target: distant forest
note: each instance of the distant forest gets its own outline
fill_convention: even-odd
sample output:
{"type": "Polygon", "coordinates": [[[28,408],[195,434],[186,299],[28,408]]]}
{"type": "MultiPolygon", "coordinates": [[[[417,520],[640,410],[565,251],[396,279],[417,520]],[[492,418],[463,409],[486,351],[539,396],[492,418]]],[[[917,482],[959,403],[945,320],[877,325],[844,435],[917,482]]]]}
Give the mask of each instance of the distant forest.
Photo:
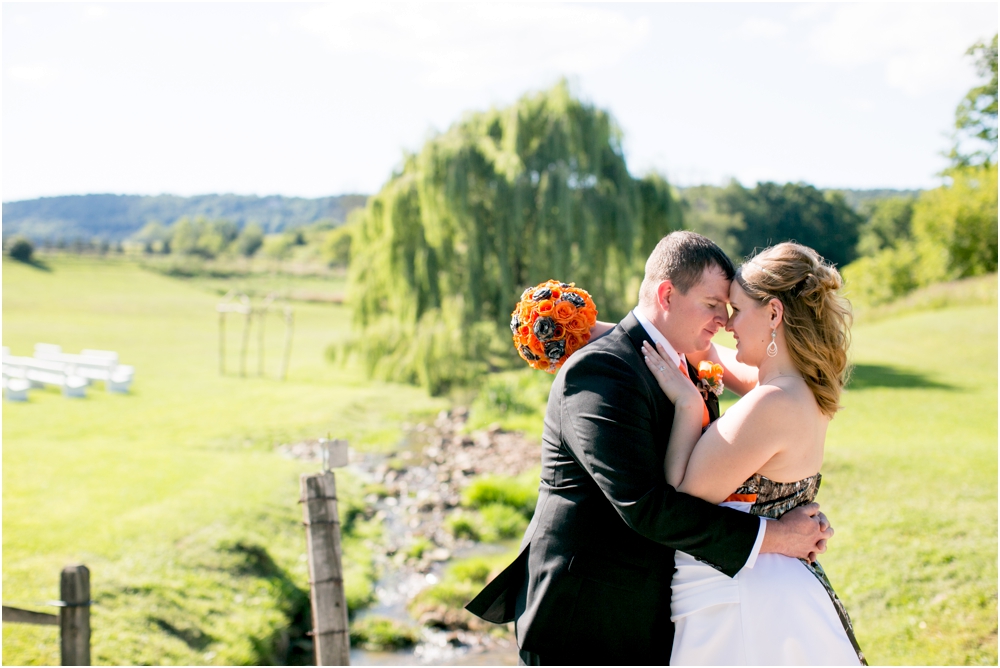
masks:
{"type": "MultiPolygon", "coordinates": [[[[322,221],[343,224],[351,210],[365,206],[368,195],[351,194],[313,199],[277,196],[204,195],[192,197],[92,194],[50,197],[2,203],[2,231],[4,239],[19,234],[37,242],[48,242],[81,240],[122,241],[130,238],[148,223],[157,222],[168,225],[183,217],[204,217],[211,220],[228,220],[241,229],[250,223],[257,223],[267,235],[322,221]]],[[[839,190],[847,204],[858,211],[867,203],[892,197],[915,197],[921,191],[915,190],[839,190]]]]}
{"type": "Polygon", "coordinates": [[[2,229],[4,239],[19,234],[39,243],[78,240],[125,241],[151,221],[168,225],[185,216],[229,221],[241,228],[254,222],[266,233],[274,233],[320,221],[342,224],[351,210],[364,206],[368,195],[352,194],[311,199],[306,198],[275,196],[204,195],[192,197],[92,194],[50,197],[2,203],[2,229]]]}

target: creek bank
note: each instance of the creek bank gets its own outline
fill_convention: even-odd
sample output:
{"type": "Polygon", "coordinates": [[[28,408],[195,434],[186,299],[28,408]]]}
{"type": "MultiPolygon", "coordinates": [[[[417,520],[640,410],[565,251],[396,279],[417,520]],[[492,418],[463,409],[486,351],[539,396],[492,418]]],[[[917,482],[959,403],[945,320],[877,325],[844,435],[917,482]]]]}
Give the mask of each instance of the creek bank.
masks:
{"type": "MultiPolygon", "coordinates": [[[[386,656],[418,663],[480,662],[516,663],[517,658],[512,629],[489,624],[466,612],[457,601],[444,597],[436,604],[424,599],[413,605],[419,593],[444,581],[448,564],[467,557],[494,557],[516,549],[517,540],[502,544],[479,543],[464,537],[456,537],[447,529],[446,518],[461,507],[461,491],[476,477],[484,475],[515,477],[539,465],[539,443],[518,432],[506,432],[497,425],[466,432],[468,410],[462,407],[440,413],[432,424],[403,425],[404,437],[400,450],[387,454],[351,452],[349,469],[365,482],[364,518],[377,522],[382,528],[379,544],[370,546],[380,576],[375,588],[375,601],[370,607],[357,613],[358,619],[375,614],[420,627],[420,640],[412,650],[401,652],[352,653],[352,661],[380,663],[386,656]]],[[[319,441],[308,441],[278,447],[285,456],[320,461],[319,441]]]]}

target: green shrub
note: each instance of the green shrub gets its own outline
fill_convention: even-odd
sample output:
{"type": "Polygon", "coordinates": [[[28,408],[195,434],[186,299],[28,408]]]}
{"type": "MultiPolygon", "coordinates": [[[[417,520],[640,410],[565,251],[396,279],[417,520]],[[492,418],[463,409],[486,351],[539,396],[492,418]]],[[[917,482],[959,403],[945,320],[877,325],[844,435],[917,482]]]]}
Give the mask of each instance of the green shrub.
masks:
{"type": "Polygon", "coordinates": [[[485,630],[492,630],[491,625],[485,624],[464,610],[464,606],[479,592],[489,579],[490,575],[497,572],[514,558],[515,552],[506,552],[486,557],[474,557],[456,561],[447,567],[440,582],[418,593],[407,606],[410,613],[424,623],[447,628],[479,628],[485,630]]]}
{"type": "Polygon", "coordinates": [[[372,615],[354,621],[350,627],[350,638],[351,646],[371,651],[393,651],[413,646],[419,639],[419,634],[415,629],[391,618],[372,615]]]}
{"type": "Polygon", "coordinates": [[[445,527],[455,538],[468,538],[475,541],[488,542],[520,537],[523,533],[528,523],[528,519],[516,509],[500,503],[493,503],[482,506],[478,511],[457,510],[445,520],[445,527]]]}
{"type": "Polygon", "coordinates": [[[459,510],[452,513],[445,521],[445,528],[456,538],[468,538],[475,541],[480,541],[480,533],[479,519],[477,515],[466,511],[459,510]]]}
{"type": "Polygon", "coordinates": [[[348,266],[350,258],[350,251],[352,240],[352,226],[346,224],[326,232],[322,242],[322,255],[329,265],[334,266],[348,266]]]}
{"type": "Polygon", "coordinates": [[[495,422],[510,430],[533,431],[540,433],[540,427],[546,408],[549,392],[554,376],[529,368],[519,368],[519,370],[490,374],[486,377],[470,406],[469,428],[478,428],[495,422]]]}
{"type": "Polygon", "coordinates": [[[259,250],[263,243],[264,237],[263,231],[260,226],[255,223],[250,223],[244,227],[234,242],[234,248],[238,254],[247,257],[251,257],[259,250]]]}
{"type": "Polygon", "coordinates": [[[34,251],[34,247],[28,239],[19,236],[11,240],[8,247],[8,253],[13,259],[27,263],[31,261],[34,251]]]}
{"type": "Polygon", "coordinates": [[[466,581],[481,584],[485,584],[494,567],[489,559],[481,557],[475,557],[461,560],[451,563],[446,572],[446,577],[450,577],[458,581],[466,581]]]}
{"type": "Polygon", "coordinates": [[[538,495],[537,483],[538,477],[536,472],[530,471],[530,476],[523,475],[516,478],[497,476],[486,476],[474,479],[462,492],[462,505],[469,508],[482,508],[489,505],[499,504],[510,507],[526,517],[530,517],[534,510],[538,495]]]}
{"type": "Polygon", "coordinates": [[[912,219],[906,215],[905,203],[897,203],[899,211],[886,213],[886,220],[877,220],[873,214],[870,233],[866,237],[866,248],[873,253],[843,268],[848,296],[862,305],[871,306],[885,304],[905,295],[917,288],[952,280],[995,273],[998,265],[997,218],[997,166],[955,169],[948,172],[952,184],[923,192],[912,206],[912,219]]]}
{"type": "Polygon", "coordinates": [[[912,291],[918,284],[915,274],[918,258],[912,243],[906,242],[896,247],[888,247],[871,256],[860,258],[843,269],[846,296],[854,303],[872,306],[890,302],[912,291]]]}
{"type": "Polygon", "coordinates": [[[417,560],[421,559],[425,552],[433,548],[434,543],[425,537],[416,537],[413,541],[406,549],[405,553],[408,558],[417,560]]]}
{"type": "Polygon", "coordinates": [[[291,254],[291,240],[285,235],[278,234],[276,235],[268,235],[264,237],[260,251],[266,256],[275,259],[287,259],[291,254]]]}
{"type": "Polygon", "coordinates": [[[528,519],[514,508],[498,503],[484,506],[479,510],[481,521],[481,539],[488,542],[520,537],[528,525],[528,519]]]}

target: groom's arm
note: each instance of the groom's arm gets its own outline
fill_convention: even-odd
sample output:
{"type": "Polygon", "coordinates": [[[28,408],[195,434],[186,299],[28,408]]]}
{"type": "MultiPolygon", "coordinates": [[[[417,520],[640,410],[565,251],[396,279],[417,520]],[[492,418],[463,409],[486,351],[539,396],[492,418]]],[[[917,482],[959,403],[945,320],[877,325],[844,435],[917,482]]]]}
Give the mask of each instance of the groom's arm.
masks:
{"type": "Polygon", "coordinates": [[[651,398],[637,369],[633,369],[619,357],[607,351],[594,351],[566,369],[564,397],[562,405],[563,436],[577,461],[585,468],[620,516],[632,529],[652,540],[686,552],[706,561],[727,575],[733,575],[746,565],[758,539],[760,520],[755,516],[718,506],[677,491],[665,482],[656,444],[656,439],[666,439],[668,434],[654,434],[651,398]]]}

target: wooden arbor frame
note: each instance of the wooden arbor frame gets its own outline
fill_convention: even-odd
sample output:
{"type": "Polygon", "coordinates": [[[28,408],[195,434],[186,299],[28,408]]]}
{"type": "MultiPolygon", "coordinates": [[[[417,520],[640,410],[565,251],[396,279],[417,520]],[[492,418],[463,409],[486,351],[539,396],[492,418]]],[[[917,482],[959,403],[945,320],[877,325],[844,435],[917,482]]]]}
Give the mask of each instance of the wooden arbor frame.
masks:
{"type": "Polygon", "coordinates": [[[232,313],[243,315],[243,327],[240,351],[240,377],[247,377],[247,355],[253,319],[258,320],[258,354],[257,375],[261,378],[264,374],[265,340],[265,326],[268,313],[280,309],[285,323],[285,338],[283,354],[278,379],[285,380],[287,376],[291,352],[294,323],[294,314],[291,305],[283,298],[274,293],[268,294],[258,307],[253,306],[249,297],[243,292],[232,290],[227,293],[216,307],[219,317],[219,374],[225,376],[225,324],[227,314],[232,313]]]}

